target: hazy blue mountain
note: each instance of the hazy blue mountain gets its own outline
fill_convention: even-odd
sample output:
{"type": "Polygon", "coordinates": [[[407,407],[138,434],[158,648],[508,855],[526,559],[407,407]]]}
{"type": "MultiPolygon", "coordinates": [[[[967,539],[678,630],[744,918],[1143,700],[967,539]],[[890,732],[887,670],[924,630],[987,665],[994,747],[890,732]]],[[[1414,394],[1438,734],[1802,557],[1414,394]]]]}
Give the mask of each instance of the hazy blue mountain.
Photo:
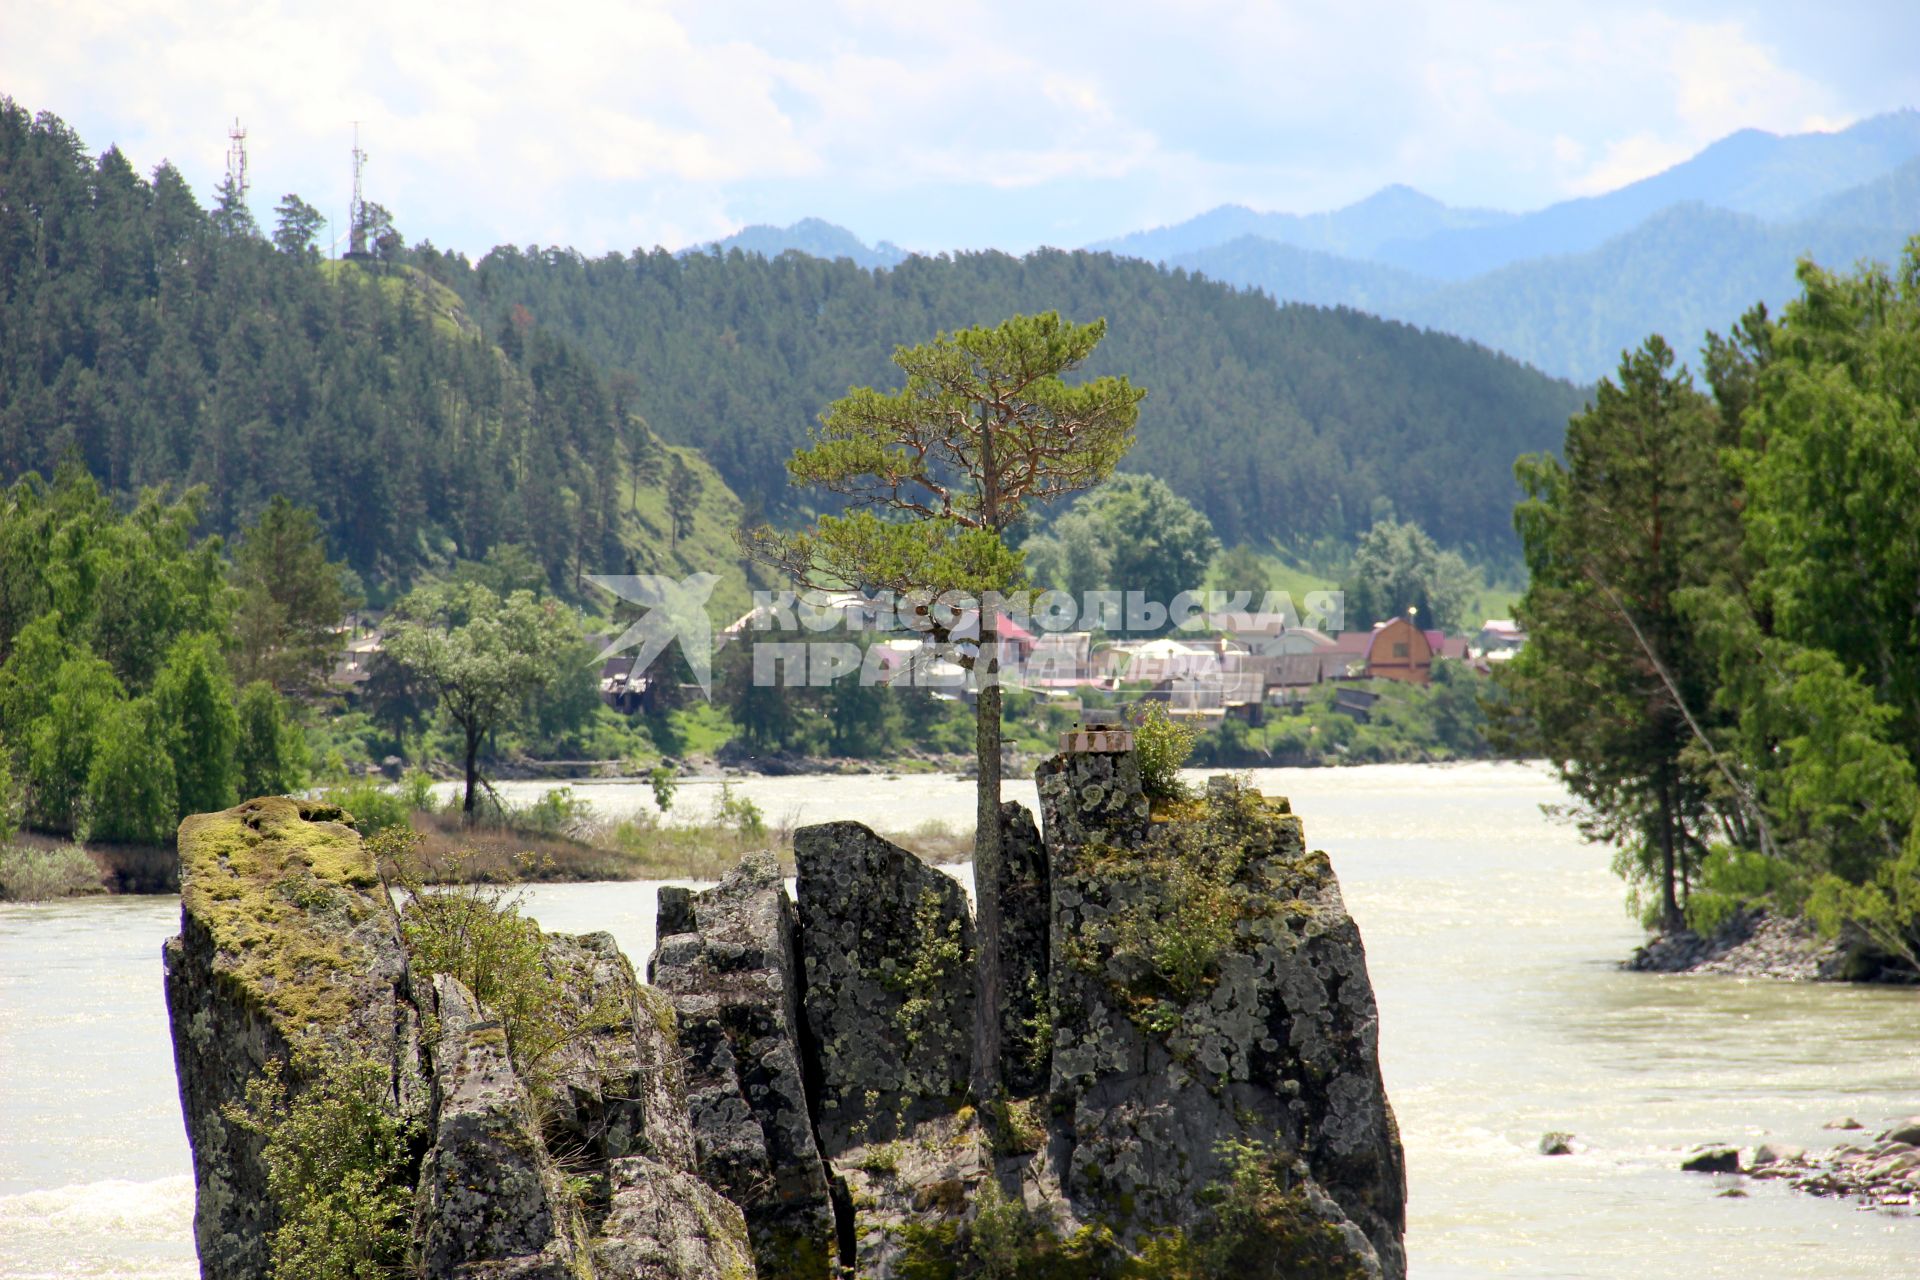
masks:
{"type": "Polygon", "coordinates": [[[1837,133],[1782,136],[1747,129],[1716,142],[1692,158],[1665,171],[1603,195],[1562,202],[1496,226],[1447,229],[1383,244],[1368,257],[1409,270],[1449,279],[1464,279],[1538,256],[1584,252],[1629,231],[1663,209],[1690,201],[1769,219],[1785,219],[1812,200],[1838,194],[1879,177],[1920,154],[1920,112],[1907,110],[1874,117],[1837,133]]]}
{"type": "Polygon", "coordinates": [[[1724,333],[1749,306],[1764,299],[1774,310],[1797,293],[1795,271],[1798,258],[1809,256],[1822,266],[1846,270],[1864,258],[1895,262],[1908,233],[1920,230],[1920,211],[1903,227],[1864,227],[1834,220],[1771,224],[1750,216],[1688,203],[1663,210],[1630,231],[1584,254],[1560,255],[1515,264],[1441,290],[1389,315],[1486,344],[1553,374],[1590,382],[1617,369],[1621,353],[1657,331],[1696,368],[1698,348],[1708,328],[1724,333]]]}
{"type": "Polygon", "coordinates": [[[896,266],[909,255],[888,240],[869,246],[847,229],[817,218],[805,218],[787,227],[756,224],[748,226],[728,237],[700,246],[699,251],[727,251],[735,249],[772,258],[791,249],[825,260],[848,259],[865,269],[896,266]]]}
{"type": "Polygon", "coordinates": [[[1220,282],[1263,291],[1278,301],[1327,306],[1346,306],[1386,316],[1401,314],[1443,286],[1440,281],[1393,267],[1280,243],[1254,235],[1244,235],[1226,243],[1173,257],[1166,262],[1220,282]]]}
{"type": "MultiPolygon", "coordinates": [[[[1332,212],[1309,214],[1263,213],[1238,205],[1221,206],[1181,223],[1098,242],[1089,248],[1212,271],[1195,256],[1250,236],[1289,246],[1371,261],[1439,279],[1462,280],[1530,258],[1589,251],[1672,205],[1698,203],[1774,221],[1813,216],[1812,206],[1875,180],[1920,155],[1920,112],[1905,110],[1876,116],[1838,132],[1783,136],[1747,129],[1717,141],[1678,166],[1606,194],[1567,201],[1525,214],[1454,208],[1405,186],[1390,186],[1356,204],[1332,212]]],[[[1893,225],[1900,220],[1880,215],[1868,225],[1893,225]]]]}
{"type": "Polygon", "coordinates": [[[1484,209],[1454,208],[1404,185],[1392,185],[1340,210],[1316,214],[1262,213],[1237,205],[1221,206],[1181,223],[1099,242],[1087,248],[1162,262],[1250,236],[1311,250],[1354,257],[1370,257],[1385,243],[1422,238],[1444,230],[1495,227],[1511,221],[1514,215],[1484,209]]]}
{"type": "Polygon", "coordinates": [[[1920,234],[1920,158],[1915,158],[1873,181],[1847,191],[1810,202],[1797,216],[1796,221],[1817,221],[1875,226],[1904,226],[1920,234]]]}

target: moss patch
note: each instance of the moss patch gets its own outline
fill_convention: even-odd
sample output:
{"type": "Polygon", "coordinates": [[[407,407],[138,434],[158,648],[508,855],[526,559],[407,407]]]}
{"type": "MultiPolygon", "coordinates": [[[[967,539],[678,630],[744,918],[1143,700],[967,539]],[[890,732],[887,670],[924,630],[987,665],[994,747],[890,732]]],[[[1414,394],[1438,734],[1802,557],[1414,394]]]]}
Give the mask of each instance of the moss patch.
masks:
{"type": "Polygon", "coordinates": [[[366,947],[353,936],[359,926],[387,908],[372,859],[344,812],[277,797],[249,801],[225,812],[188,817],[179,830],[183,909],[210,932],[220,958],[219,973],[239,987],[244,999],[275,1013],[290,1030],[319,1030],[346,1021],[359,1004],[355,986],[342,978],[367,970],[366,947]]]}

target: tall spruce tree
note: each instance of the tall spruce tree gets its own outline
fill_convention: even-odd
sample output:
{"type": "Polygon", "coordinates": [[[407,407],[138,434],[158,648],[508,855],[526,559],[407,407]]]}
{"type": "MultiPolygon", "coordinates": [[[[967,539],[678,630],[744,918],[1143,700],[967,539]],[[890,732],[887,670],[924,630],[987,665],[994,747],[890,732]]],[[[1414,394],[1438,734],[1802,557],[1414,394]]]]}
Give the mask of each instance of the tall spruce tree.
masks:
{"type": "Polygon", "coordinates": [[[1504,725],[1509,742],[1522,735],[1551,760],[1576,801],[1582,833],[1618,848],[1617,866],[1637,888],[1648,889],[1664,927],[1678,928],[1686,876],[1706,854],[1706,839],[1716,819],[1712,789],[1699,759],[1712,706],[1714,664],[1677,600],[1727,561],[1737,538],[1731,479],[1719,459],[1715,410],[1657,336],[1624,357],[1616,380],[1602,380],[1591,407],[1568,423],[1564,464],[1547,454],[1522,457],[1515,470],[1527,497],[1515,511],[1532,581],[1516,612],[1528,632],[1528,646],[1497,675],[1511,699],[1504,725]]]}

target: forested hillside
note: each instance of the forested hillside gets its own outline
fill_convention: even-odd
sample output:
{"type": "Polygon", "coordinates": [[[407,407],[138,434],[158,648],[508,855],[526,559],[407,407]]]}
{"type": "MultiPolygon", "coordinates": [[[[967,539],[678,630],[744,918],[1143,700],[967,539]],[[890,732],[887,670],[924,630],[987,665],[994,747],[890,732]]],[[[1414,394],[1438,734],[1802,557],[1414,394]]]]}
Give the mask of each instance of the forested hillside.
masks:
{"type": "Polygon", "coordinates": [[[1419,522],[1443,543],[1504,555],[1511,550],[1512,459],[1523,451],[1556,448],[1581,392],[1470,344],[1348,311],[1276,306],[1265,298],[1109,254],[1041,251],[1020,259],[997,253],[913,259],[887,272],[800,256],[617,254],[590,261],[570,252],[504,249],[470,267],[463,259],[422,254],[422,268],[459,291],[492,333],[523,313],[543,328],[560,331],[607,367],[628,376],[634,402],[664,438],[698,445],[748,503],[777,518],[801,498],[786,483],[784,462],[823,406],[854,385],[894,385],[891,349],[942,330],[1053,308],[1079,320],[1105,317],[1111,328],[1087,374],[1122,372],[1149,390],[1136,446],[1123,466],[1160,476],[1204,509],[1225,541],[1345,539],[1387,510],[1419,522]]]}
{"type": "Polygon", "coordinates": [[[109,491],[125,496],[156,484],[206,485],[203,519],[211,532],[232,532],[278,493],[319,512],[333,550],[376,587],[514,542],[528,546],[556,589],[575,592],[578,573],[686,565],[729,554],[738,504],[697,456],[666,448],[644,425],[630,391],[619,390],[571,343],[522,314],[488,335],[470,321],[458,297],[401,262],[326,262],[311,245],[314,217],[285,201],[271,241],[231,194],[203,210],[175,168],[162,164],[148,181],[114,148],[95,158],[57,117],[30,117],[11,101],[0,101],[0,473],[9,478],[77,456],[109,491]],[[675,458],[705,481],[676,538],[664,494],[675,458]]]}

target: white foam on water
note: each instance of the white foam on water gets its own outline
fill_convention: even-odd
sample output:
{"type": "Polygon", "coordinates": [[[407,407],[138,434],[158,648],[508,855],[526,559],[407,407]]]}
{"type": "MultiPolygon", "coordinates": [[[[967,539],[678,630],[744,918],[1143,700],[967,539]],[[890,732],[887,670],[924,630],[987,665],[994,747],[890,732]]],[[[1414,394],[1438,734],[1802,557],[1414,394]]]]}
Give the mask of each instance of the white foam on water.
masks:
{"type": "Polygon", "coordinates": [[[189,1175],[178,1175],[147,1181],[115,1179],[32,1190],[0,1197],[0,1273],[11,1280],[103,1276],[135,1280],[189,1280],[199,1274],[191,1237],[195,1187],[189,1175]]]}

